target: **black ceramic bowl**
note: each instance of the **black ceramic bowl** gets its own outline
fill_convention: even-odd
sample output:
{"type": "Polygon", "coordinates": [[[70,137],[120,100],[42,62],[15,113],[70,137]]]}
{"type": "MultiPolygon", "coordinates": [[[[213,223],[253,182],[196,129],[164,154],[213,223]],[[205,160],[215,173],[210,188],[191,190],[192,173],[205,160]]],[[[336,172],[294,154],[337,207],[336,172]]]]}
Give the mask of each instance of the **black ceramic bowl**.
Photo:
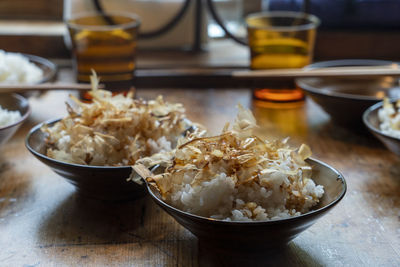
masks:
{"type": "Polygon", "coordinates": [[[0,127],[0,145],[6,143],[13,135],[27,118],[29,117],[30,111],[29,103],[25,98],[20,95],[16,94],[0,94],[0,106],[5,109],[12,111],[19,111],[21,115],[21,119],[12,124],[0,127]]]}
{"type": "Polygon", "coordinates": [[[363,117],[363,121],[364,123],[372,134],[376,137],[391,151],[400,156],[400,139],[395,137],[393,137],[382,132],[379,127],[380,123],[378,116],[378,110],[382,108],[383,106],[383,102],[380,102],[370,107],[364,112],[363,117]]]}
{"type": "MultiPolygon", "coordinates": [[[[400,88],[398,88],[398,78],[389,77],[370,77],[354,79],[355,78],[304,78],[296,79],[296,83],[300,87],[326,112],[331,116],[332,120],[340,124],[350,126],[357,126],[362,125],[361,120],[362,115],[365,110],[372,105],[382,100],[384,96],[395,97],[400,96],[400,88]]],[[[325,68],[347,66],[391,66],[396,63],[390,61],[374,60],[339,60],[320,62],[306,66],[305,69],[325,68]]]]}
{"type": "Polygon", "coordinates": [[[93,198],[105,200],[117,201],[140,198],[147,194],[146,186],[132,182],[128,182],[127,180],[133,169],[129,166],[116,167],[106,166],[93,166],[74,164],[64,162],[53,159],[46,156],[46,146],[45,142],[46,134],[39,129],[45,124],[50,126],[60,120],[54,120],[39,124],[31,129],[26,138],[25,143],[27,148],[35,157],[48,166],[55,172],[65,178],[69,182],[75,186],[80,194],[93,198]]]}
{"type": "Polygon", "coordinates": [[[324,215],[340,201],[344,197],[346,190],[346,183],[344,178],[338,171],[324,163],[310,158],[308,161],[313,167],[313,178],[316,183],[324,186],[325,192],[318,206],[308,213],[299,216],[286,219],[260,222],[230,222],[212,219],[194,215],[175,208],[165,203],[156,189],[147,183],[148,190],[151,196],[156,203],[168,213],[180,224],[194,234],[202,243],[219,249],[238,250],[256,250],[284,245],[294,238],[300,233],[309,227],[318,219],[324,215]]]}

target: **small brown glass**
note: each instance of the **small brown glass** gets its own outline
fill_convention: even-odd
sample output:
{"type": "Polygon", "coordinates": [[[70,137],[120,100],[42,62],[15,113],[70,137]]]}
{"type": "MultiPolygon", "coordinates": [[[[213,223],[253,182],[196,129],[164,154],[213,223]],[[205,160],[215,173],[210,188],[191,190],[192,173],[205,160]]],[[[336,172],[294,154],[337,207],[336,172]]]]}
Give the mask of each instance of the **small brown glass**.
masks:
{"type": "MultiPolygon", "coordinates": [[[[251,14],[246,19],[248,35],[248,44],[250,49],[251,61],[250,67],[252,70],[288,68],[301,68],[311,63],[313,55],[314,45],[316,33],[316,29],[319,24],[319,19],[313,15],[297,12],[276,11],[270,12],[251,14]]],[[[264,88],[258,88],[254,89],[253,95],[255,99],[281,102],[294,101],[303,99],[304,95],[300,88],[296,87],[294,81],[287,81],[277,82],[266,84],[264,88]]]]}
{"type": "Polygon", "coordinates": [[[114,91],[127,90],[133,85],[134,73],[136,66],[135,60],[137,52],[137,45],[138,31],[140,24],[140,20],[137,15],[129,13],[109,13],[105,14],[95,13],[87,13],[74,16],[66,22],[68,27],[69,35],[71,39],[74,68],[78,82],[89,83],[93,69],[100,78],[101,83],[105,84],[107,89],[114,91]]]}

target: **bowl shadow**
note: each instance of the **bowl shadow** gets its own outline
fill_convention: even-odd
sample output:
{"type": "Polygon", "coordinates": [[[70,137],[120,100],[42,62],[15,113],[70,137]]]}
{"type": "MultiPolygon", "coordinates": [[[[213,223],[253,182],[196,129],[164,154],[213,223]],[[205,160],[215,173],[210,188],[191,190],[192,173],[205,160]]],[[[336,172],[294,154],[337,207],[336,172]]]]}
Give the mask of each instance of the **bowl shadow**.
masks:
{"type": "MultiPolygon", "coordinates": [[[[121,250],[128,248],[137,251],[137,263],[161,261],[168,266],[178,266],[181,255],[189,255],[197,252],[195,238],[187,233],[183,239],[178,232],[186,232],[178,228],[173,220],[165,213],[148,197],[119,203],[86,198],[75,192],[68,197],[50,213],[48,217],[44,219],[38,231],[38,242],[43,250],[54,248],[70,248],[79,247],[81,251],[85,251],[90,259],[95,259],[99,262],[113,256],[116,250],[112,247],[119,246],[121,250]],[[105,252],[100,255],[98,251],[105,252]]],[[[125,257],[120,259],[122,266],[129,259],[125,257]]],[[[64,261],[66,257],[57,257],[57,261],[64,261]]],[[[71,250],[66,249],[64,253],[72,253],[71,250]]],[[[44,257],[48,257],[48,253],[44,253],[44,257]]],[[[130,264],[136,263],[130,260],[130,264]]]]}
{"type": "Polygon", "coordinates": [[[79,193],[74,193],[63,201],[55,210],[51,212],[49,217],[46,218],[39,231],[39,237],[41,240],[40,244],[45,244],[52,239],[52,243],[43,246],[91,245],[93,244],[124,243],[133,242],[138,241],[128,233],[144,226],[144,217],[146,213],[148,202],[147,198],[138,199],[134,201],[118,203],[87,198],[83,197],[79,193]]]}
{"type": "Polygon", "coordinates": [[[351,129],[337,124],[331,120],[323,125],[317,130],[315,134],[319,136],[319,138],[326,138],[350,144],[351,145],[357,145],[364,146],[375,149],[383,147],[381,143],[374,138],[374,136],[369,132],[367,128],[363,125],[357,128],[353,128],[351,129]]]}
{"type": "Polygon", "coordinates": [[[243,251],[240,253],[236,253],[231,251],[211,250],[206,243],[199,242],[198,260],[199,266],[208,266],[212,267],[223,266],[231,267],[240,266],[255,266],[253,267],[262,266],[324,266],[300,247],[294,242],[292,242],[287,245],[281,247],[268,249],[261,252],[254,251],[254,252],[243,251]],[[301,261],[295,260],[301,256],[301,261]]]}

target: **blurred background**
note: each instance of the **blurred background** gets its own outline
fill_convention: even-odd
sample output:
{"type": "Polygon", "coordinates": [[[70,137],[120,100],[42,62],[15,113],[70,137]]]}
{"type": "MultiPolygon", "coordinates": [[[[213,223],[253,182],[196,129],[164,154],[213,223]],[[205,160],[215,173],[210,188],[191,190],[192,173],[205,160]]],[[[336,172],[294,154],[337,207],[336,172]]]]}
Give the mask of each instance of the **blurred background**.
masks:
{"type": "MultiPolygon", "coordinates": [[[[201,69],[204,73],[197,74],[216,86],[242,86],[242,84],[219,79],[225,77],[229,70],[249,67],[248,49],[228,36],[212,14],[216,14],[223,26],[239,41],[246,37],[244,18],[249,13],[272,10],[285,10],[306,11],[315,15],[321,19],[321,25],[318,30],[314,56],[314,61],[356,58],[361,59],[365,58],[399,60],[400,56],[398,48],[400,44],[400,1],[392,0],[311,0],[307,1],[297,0],[145,0],[122,0],[106,1],[84,0],[13,0],[15,1],[0,1],[0,49],[31,54],[57,60],[57,65],[69,64],[70,54],[68,47],[68,40],[65,40],[66,30],[63,20],[76,13],[95,10],[100,7],[107,11],[121,10],[137,13],[142,19],[138,58],[138,85],[146,87],[146,80],[139,78],[151,76],[164,77],[163,83],[168,82],[175,83],[167,77],[179,76],[179,85],[187,86],[184,75],[176,75],[181,68],[201,69]],[[212,69],[212,76],[207,72],[212,69]]],[[[199,80],[199,87],[205,81],[199,80]]]]}

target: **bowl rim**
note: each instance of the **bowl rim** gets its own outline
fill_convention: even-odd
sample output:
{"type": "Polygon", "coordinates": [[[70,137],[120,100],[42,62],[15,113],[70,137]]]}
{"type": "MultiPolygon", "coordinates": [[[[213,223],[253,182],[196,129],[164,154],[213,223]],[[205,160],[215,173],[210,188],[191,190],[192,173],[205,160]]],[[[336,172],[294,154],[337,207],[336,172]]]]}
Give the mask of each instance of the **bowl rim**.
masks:
{"type": "MultiPolygon", "coordinates": [[[[312,69],[324,68],[344,66],[352,66],[357,65],[364,66],[380,66],[396,64],[396,65],[400,66],[399,62],[387,60],[367,59],[344,59],[342,60],[332,60],[316,62],[312,64],[305,66],[303,69],[307,70],[312,69]]],[[[317,88],[309,85],[306,81],[314,78],[297,78],[295,80],[296,84],[304,90],[304,91],[319,95],[326,96],[356,100],[370,101],[373,102],[380,101],[383,99],[377,97],[361,95],[349,94],[323,90],[317,88]]]]}
{"type": "Polygon", "coordinates": [[[327,205],[300,215],[282,219],[271,220],[265,221],[225,221],[223,220],[210,218],[193,214],[183,211],[168,204],[154,194],[150,187],[150,184],[145,180],[146,187],[152,199],[162,206],[163,206],[183,216],[184,217],[188,217],[195,220],[199,220],[222,225],[250,225],[254,226],[267,224],[271,225],[300,220],[304,218],[310,217],[317,214],[322,212],[324,210],[328,210],[337,204],[344,196],[347,191],[347,184],[345,179],[343,175],[337,170],[331,166],[319,160],[312,158],[307,159],[330,169],[337,175],[337,179],[342,180],[342,189],[339,196],[337,198],[327,205]]]}
{"type": "Polygon", "coordinates": [[[33,154],[38,157],[43,159],[57,164],[66,167],[84,168],[89,169],[100,169],[107,170],[105,169],[122,170],[132,170],[132,166],[106,166],[84,165],[72,163],[69,163],[51,158],[39,152],[34,149],[29,145],[29,141],[32,135],[37,131],[44,125],[49,124],[53,124],[61,120],[62,120],[62,118],[59,118],[55,119],[51,119],[38,124],[32,127],[25,138],[25,145],[28,150],[33,154]]]}
{"type": "Polygon", "coordinates": [[[22,114],[20,119],[17,121],[11,124],[10,124],[0,127],[0,131],[3,130],[14,127],[15,126],[21,123],[27,119],[31,113],[31,108],[27,99],[20,95],[15,93],[13,93],[8,95],[12,96],[11,97],[27,104],[27,111],[23,114],[22,114]]]}
{"type": "MultiPolygon", "coordinates": [[[[371,106],[367,109],[364,112],[362,118],[364,125],[366,125],[369,130],[374,133],[395,141],[400,141],[400,138],[397,138],[387,134],[382,131],[374,126],[369,122],[369,118],[374,111],[378,112],[378,111],[383,105],[383,101],[381,101],[371,106]]],[[[392,103],[397,100],[390,100],[391,102],[392,103]]]]}

